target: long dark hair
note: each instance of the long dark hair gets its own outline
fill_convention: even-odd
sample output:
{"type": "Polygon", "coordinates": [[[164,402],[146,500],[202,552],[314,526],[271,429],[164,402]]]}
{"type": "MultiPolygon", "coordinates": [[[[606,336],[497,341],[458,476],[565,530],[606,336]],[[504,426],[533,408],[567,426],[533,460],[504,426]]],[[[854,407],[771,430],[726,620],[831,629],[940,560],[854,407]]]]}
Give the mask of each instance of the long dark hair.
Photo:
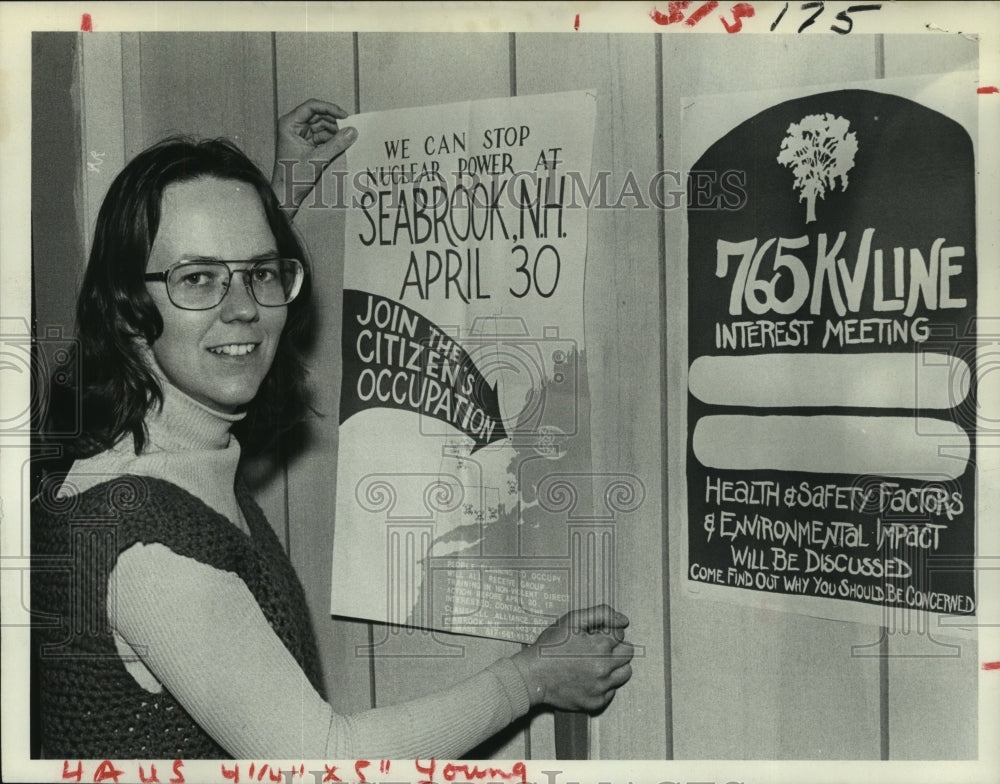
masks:
{"type": "Polygon", "coordinates": [[[151,406],[163,403],[160,385],[142,357],[141,340],[151,346],[162,332],[163,323],[142,279],[159,224],[162,194],[168,185],[204,177],[242,181],[256,188],[280,256],[301,259],[308,269],[301,293],[290,305],[273,364],[247,409],[245,418],[232,428],[244,451],[251,454],[263,450],[280,434],[302,419],[309,409],[303,351],[311,336],[310,277],[305,253],[263,173],[233,144],[225,139],[199,140],[173,136],[138,154],[113,181],[99,211],[91,253],[77,303],[81,415],[81,435],[74,446],[74,457],[85,457],[109,448],[130,433],[138,455],[147,440],[143,421],[151,406]]]}

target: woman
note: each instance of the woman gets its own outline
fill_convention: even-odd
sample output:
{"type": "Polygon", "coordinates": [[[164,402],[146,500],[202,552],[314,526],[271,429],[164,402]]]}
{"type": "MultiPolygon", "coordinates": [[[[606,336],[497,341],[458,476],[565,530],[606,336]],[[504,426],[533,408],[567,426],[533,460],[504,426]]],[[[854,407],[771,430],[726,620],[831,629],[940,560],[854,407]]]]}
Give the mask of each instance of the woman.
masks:
{"type": "MultiPolygon", "coordinates": [[[[307,407],[301,348],[308,335],[309,282],[304,253],[272,189],[285,193],[284,167],[269,182],[242,153],[228,142],[170,140],[139,154],[112,183],[99,214],[94,243],[78,303],[84,422],[77,459],[59,487],[45,486],[32,507],[33,610],[68,623],[36,629],[42,755],[66,758],[307,758],[459,756],[541,702],[563,710],[600,710],[629,678],[632,649],[622,638],[627,619],[606,606],[570,613],[540,635],[536,643],[443,691],[408,703],[341,717],[326,700],[303,591],[281,546],[236,471],[241,454],[265,448],[274,436],[301,419],[307,407]]],[[[311,100],[280,120],[277,158],[299,162],[336,156],[354,140],[353,131],[336,126],[345,114],[333,105],[311,100]]],[[[304,195],[299,187],[290,196],[289,214],[304,195]]]]}

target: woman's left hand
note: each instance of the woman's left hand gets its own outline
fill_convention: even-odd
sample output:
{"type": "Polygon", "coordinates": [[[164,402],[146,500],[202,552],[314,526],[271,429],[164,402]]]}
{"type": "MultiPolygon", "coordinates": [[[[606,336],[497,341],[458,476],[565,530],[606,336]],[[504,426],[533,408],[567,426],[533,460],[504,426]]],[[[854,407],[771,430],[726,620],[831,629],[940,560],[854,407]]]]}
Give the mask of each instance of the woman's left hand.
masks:
{"type": "Polygon", "coordinates": [[[348,116],[347,112],[335,104],[316,99],[309,99],[278,119],[274,166],[271,183],[282,206],[289,215],[293,215],[320,177],[328,164],[346,150],[357,139],[357,131],[352,127],[340,128],[338,122],[348,116]]]}

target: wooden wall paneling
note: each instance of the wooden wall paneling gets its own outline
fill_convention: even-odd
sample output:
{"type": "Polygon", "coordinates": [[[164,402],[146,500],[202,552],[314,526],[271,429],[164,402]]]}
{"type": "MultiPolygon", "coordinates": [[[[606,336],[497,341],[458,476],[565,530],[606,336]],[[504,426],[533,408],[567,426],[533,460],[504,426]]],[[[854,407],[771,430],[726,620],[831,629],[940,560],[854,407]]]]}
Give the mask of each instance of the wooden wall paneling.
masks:
{"type": "Polygon", "coordinates": [[[111,182],[124,165],[123,85],[121,55],[121,36],[115,32],[80,36],[81,66],[80,70],[82,125],[83,166],[85,247],[89,250],[92,244],[94,226],[101,203],[111,182]]]}
{"type": "Polygon", "coordinates": [[[122,77],[122,95],[125,144],[125,161],[129,161],[147,145],[142,127],[143,113],[141,107],[141,75],[140,33],[121,33],[122,77]]]}
{"type": "MultiPolygon", "coordinates": [[[[932,35],[912,34],[884,35],[884,62],[885,78],[890,78],[978,69],[979,41],[960,33],[941,33],[932,35]]],[[[976,31],[966,31],[972,34],[976,31]]]]}
{"type": "MultiPolygon", "coordinates": [[[[632,619],[628,637],[643,648],[634,662],[632,682],[620,691],[612,705],[591,723],[590,754],[591,759],[664,758],[668,753],[662,593],[663,542],[660,376],[660,282],[662,259],[659,236],[660,213],[648,203],[646,208],[590,208],[588,232],[585,314],[593,474],[623,474],[638,482],[646,497],[635,513],[616,515],[614,534],[616,584],[614,603],[632,619]]],[[[550,35],[517,35],[517,94],[596,89],[598,103],[592,174],[608,171],[608,198],[613,204],[631,173],[644,193],[657,172],[657,81],[654,37],[650,35],[614,36],[570,33],[550,35]]]]}
{"type": "MultiPolygon", "coordinates": [[[[66,340],[74,335],[75,296],[86,260],[85,240],[81,204],[83,169],[79,34],[66,32],[32,34],[30,57],[30,116],[9,114],[4,118],[2,131],[9,140],[11,126],[26,119],[30,130],[30,271],[26,264],[4,264],[0,311],[5,335],[24,334],[24,364],[27,368],[28,336],[44,338],[59,329],[66,340]],[[12,315],[29,316],[24,299],[30,287],[30,323],[12,315]]],[[[29,499],[35,496],[40,479],[50,470],[65,470],[67,463],[58,456],[51,461],[38,458],[35,448],[30,452],[34,462],[27,467],[28,452],[7,448],[0,451],[0,475],[21,493],[17,507],[20,523],[5,528],[5,552],[30,554],[29,499]]],[[[25,632],[4,654],[4,671],[27,673],[12,690],[8,686],[6,699],[34,707],[39,687],[39,668],[32,666],[28,628],[31,619],[25,611],[20,621],[25,632]],[[24,655],[10,656],[8,650],[24,655]]],[[[38,361],[48,356],[44,342],[38,342],[32,372],[23,375],[33,410],[38,406],[38,421],[47,414],[53,397],[44,393],[54,367],[39,367],[38,361]]],[[[26,243],[24,233],[8,230],[6,221],[0,240],[0,257],[10,260],[26,243]]],[[[38,710],[30,710],[27,745],[30,756],[38,756],[41,742],[40,716],[38,710]]],[[[29,606],[18,576],[14,585],[4,583],[5,596],[25,607],[29,606]]],[[[0,392],[6,406],[11,396],[13,374],[7,372],[0,392]]],[[[4,340],[5,367],[16,370],[9,343],[4,340]]],[[[11,214],[11,202],[0,196],[5,217],[11,214]]],[[[5,153],[1,165],[10,174],[11,157],[5,153]]],[[[37,434],[32,433],[32,447],[37,446],[37,434]]],[[[23,201],[15,208],[25,213],[23,201]]],[[[14,148],[9,142],[5,146],[14,155],[14,148]]]]}
{"type": "Polygon", "coordinates": [[[82,134],[79,35],[75,33],[36,33],[32,41],[32,129],[31,231],[36,334],[44,336],[47,328],[58,327],[66,337],[73,336],[77,290],[86,265],[88,250],[80,199],[86,166],[82,143],[82,134]]]}
{"type": "MultiPolygon", "coordinates": [[[[510,95],[508,36],[504,35],[394,34],[358,34],[359,111],[424,106],[491,97],[502,97],[510,95]]],[[[518,650],[516,644],[486,639],[392,628],[375,624],[374,629],[374,684],[377,705],[392,704],[441,689],[518,650]]],[[[521,760],[536,750],[529,747],[528,735],[520,730],[527,722],[523,722],[473,752],[474,756],[521,760]]]]}
{"type": "MultiPolygon", "coordinates": [[[[887,675],[889,744],[889,759],[969,759],[978,757],[978,647],[975,639],[952,637],[930,620],[930,626],[891,615],[887,638],[888,670],[887,675]]],[[[978,69],[978,42],[959,34],[884,36],[884,62],[886,78],[978,69]]]]}
{"type": "MultiPolygon", "coordinates": [[[[692,598],[677,586],[686,570],[679,546],[686,534],[685,484],[687,349],[686,261],[682,241],[682,212],[670,210],[664,214],[666,235],[667,431],[671,572],[670,621],[674,753],[676,758],[879,759],[881,746],[879,659],[852,656],[853,648],[879,642],[879,629],[692,598]]],[[[693,162],[680,160],[681,99],[688,96],[871,79],[876,76],[876,38],[869,36],[704,36],[668,35],[663,37],[663,114],[665,170],[682,171],[693,162]]]]}
{"type": "Polygon", "coordinates": [[[943,634],[936,628],[915,624],[906,628],[902,623],[888,630],[888,758],[894,760],[951,760],[976,759],[987,750],[978,748],[979,729],[978,646],[975,639],[959,638],[943,634]]]}
{"type": "Polygon", "coordinates": [[[422,34],[363,34],[359,35],[359,60],[361,111],[423,106],[511,95],[508,36],[503,34],[464,34],[444,33],[422,34]]]}
{"type": "MultiPolygon", "coordinates": [[[[311,262],[316,321],[316,344],[308,359],[314,403],[322,417],[309,421],[306,434],[308,448],[301,455],[290,456],[288,470],[289,554],[304,584],[320,651],[328,695],[334,708],[343,714],[372,708],[370,658],[361,649],[367,647],[369,623],[330,616],[331,565],[336,489],[339,390],[342,367],[340,350],[345,210],[337,204],[337,180],[334,171],[346,170],[343,156],[324,175],[318,188],[305,200],[296,217],[294,225],[307,246],[311,262]]],[[[334,102],[351,113],[356,103],[353,34],[346,33],[280,33],[275,35],[275,59],[277,110],[279,117],[310,97],[334,102]]]]}
{"type": "Polygon", "coordinates": [[[230,138],[268,174],[273,161],[274,141],[274,112],[272,38],[269,33],[227,33],[226,32],[142,33],[139,38],[142,147],[171,134],[194,134],[201,137],[225,136],[230,138]]]}

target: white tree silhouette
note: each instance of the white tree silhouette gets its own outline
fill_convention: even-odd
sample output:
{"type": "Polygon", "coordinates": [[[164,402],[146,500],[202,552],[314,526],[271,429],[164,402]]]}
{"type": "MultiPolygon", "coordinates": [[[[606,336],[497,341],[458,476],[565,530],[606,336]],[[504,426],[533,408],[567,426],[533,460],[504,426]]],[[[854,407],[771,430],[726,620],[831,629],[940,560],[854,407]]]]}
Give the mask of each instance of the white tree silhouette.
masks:
{"type": "Polygon", "coordinates": [[[842,190],[846,190],[848,183],[847,172],[854,167],[854,157],[858,147],[856,135],[849,131],[849,120],[826,113],[806,116],[798,123],[793,123],[789,126],[777,159],[780,164],[790,167],[795,177],[794,187],[800,189],[800,201],[807,200],[807,223],[816,221],[815,206],[816,196],[823,198],[828,190],[834,188],[839,176],[842,190]]]}

